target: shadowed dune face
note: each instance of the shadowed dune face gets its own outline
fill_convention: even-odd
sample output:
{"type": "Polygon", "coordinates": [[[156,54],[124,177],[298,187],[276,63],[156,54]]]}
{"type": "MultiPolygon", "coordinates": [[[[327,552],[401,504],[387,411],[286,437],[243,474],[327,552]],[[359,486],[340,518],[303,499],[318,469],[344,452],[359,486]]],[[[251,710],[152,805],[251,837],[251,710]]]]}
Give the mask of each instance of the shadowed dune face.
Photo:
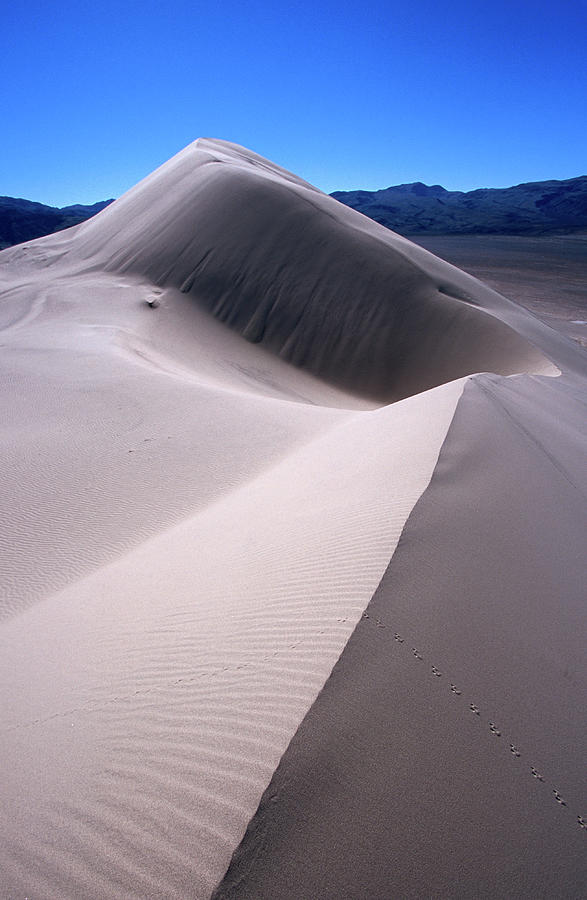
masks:
{"type": "Polygon", "coordinates": [[[237,873],[239,897],[351,897],[454,895],[468,870],[474,896],[488,851],[500,876],[489,896],[520,896],[520,869],[530,870],[528,898],[558,887],[556,874],[575,864],[571,842],[547,843],[557,828],[529,791],[550,785],[550,813],[582,815],[575,764],[558,767],[566,744],[576,746],[577,641],[559,610],[579,584],[576,422],[582,421],[578,349],[479,282],[245,150],[205,140],[188,148],[89,223],[0,254],[1,497],[8,513],[0,524],[0,706],[3,725],[0,884],[10,897],[209,900],[247,829],[272,837],[264,859],[279,866],[280,888],[261,872],[237,873]],[[473,377],[474,384],[500,383],[488,402],[464,404],[463,429],[449,435],[470,371],[556,372],[529,340],[561,365],[561,379],[473,377]],[[287,748],[322,689],[329,700],[305,739],[310,763],[299,776],[287,748]],[[399,545],[404,560],[405,592],[397,580],[363,616],[399,545]],[[287,792],[304,815],[306,797],[323,806],[296,843],[287,792]],[[414,532],[404,527],[438,471],[431,515],[414,532]],[[268,795],[274,823],[254,814],[279,764],[286,791],[268,795]],[[495,751],[527,767],[521,792],[495,751]],[[415,395],[375,410],[362,394],[384,401],[415,395]],[[436,882],[418,890],[429,870],[436,882]],[[556,727],[567,712],[572,727],[556,727]]]}
{"type": "Polygon", "coordinates": [[[402,251],[402,239],[371,223],[366,227],[364,217],[259,157],[221,142],[199,141],[184,150],[105,211],[79,229],[75,239],[76,253],[108,270],[138,274],[159,285],[178,287],[249,341],[262,344],[287,361],[337,385],[381,402],[398,400],[476,371],[506,373],[555,371],[541,353],[512,328],[481,308],[482,300],[456,286],[452,267],[436,260],[432,275],[402,251]]]}

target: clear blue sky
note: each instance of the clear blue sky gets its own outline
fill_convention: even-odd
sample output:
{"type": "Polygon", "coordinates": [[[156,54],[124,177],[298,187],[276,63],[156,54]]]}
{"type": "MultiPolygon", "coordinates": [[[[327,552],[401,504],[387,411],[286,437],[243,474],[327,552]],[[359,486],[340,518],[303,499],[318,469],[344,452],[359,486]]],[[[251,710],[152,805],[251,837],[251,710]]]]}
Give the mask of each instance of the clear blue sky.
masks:
{"type": "Polygon", "coordinates": [[[587,174],[587,0],[552,2],[509,0],[431,0],[345,3],[298,0],[199,2],[139,0],[63,0],[59,3],[33,1],[5,4],[0,29],[0,194],[24,197],[55,205],[94,201],[121,193],[198,136],[219,137],[243,144],[305,177],[324,190],[382,187],[417,180],[462,190],[587,174]]]}

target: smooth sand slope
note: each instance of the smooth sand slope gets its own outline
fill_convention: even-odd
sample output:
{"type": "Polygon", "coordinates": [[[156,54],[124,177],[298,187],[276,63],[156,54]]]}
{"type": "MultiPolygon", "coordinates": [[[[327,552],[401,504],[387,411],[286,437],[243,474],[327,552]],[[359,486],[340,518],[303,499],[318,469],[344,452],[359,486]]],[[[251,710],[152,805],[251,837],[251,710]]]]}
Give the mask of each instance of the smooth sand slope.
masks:
{"type": "Polygon", "coordinates": [[[467,383],[430,486],[412,512],[385,576],[323,690],[286,753],[215,898],[295,898],[480,897],[575,898],[583,897],[586,877],[585,678],[585,468],[584,397],[571,390],[538,399],[533,384],[500,384],[494,377],[485,376],[467,383]],[[560,415],[544,414],[555,398],[560,415]]]}
{"type": "Polygon", "coordinates": [[[577,699],[584,675],[579,663],[581,536],[581,352],[495,292],[247,150],[207,139],[192,144],[94,219],[74,229],[0,253],[3,490],[1,644],[3,801],[1,811],[0,883],[6,896],[40,898],[206,898],[212,895],[279,898],[511,895],[536,896],[537,885],[576,897],[581,809],[577,699]],[[512,761],[528,768],[530,748],[545,780],[502,773],[512,761]],[[568,806],[531,794],[536,783],[548,795],[553,777],[568,806]],[[508,724],[501,739],[488,730],[488,713],[508,724]],[[524,745],[524,763],[504,743],[508,734],[524,745]],[[449,689],[447,669],[467,687],[458,696],[449,689]],[[493,868],[478,869],[487,845],[495,856],[493,868]],[[530,839],[517,826],[530,816],[534,824],[530,839]],[[506,832],[497,796],[507,795],[506,832]]]}

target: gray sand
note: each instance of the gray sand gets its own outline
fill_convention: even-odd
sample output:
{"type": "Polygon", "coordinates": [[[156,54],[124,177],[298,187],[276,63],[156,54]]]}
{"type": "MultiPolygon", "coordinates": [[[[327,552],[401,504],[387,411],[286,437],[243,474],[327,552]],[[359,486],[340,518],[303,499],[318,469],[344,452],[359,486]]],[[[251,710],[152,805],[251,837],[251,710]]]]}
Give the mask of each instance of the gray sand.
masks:
{"type": "Polygon", "coordinates": [[[585,834],[577,818],[586,814],[584,695],[585,691],[585,536],[587,523],[584,490],[584,395],[567,379],[546,385],[539,379],[502,380],[484,375],[469,383],[460,402],[431,483],[411,515],[386,574],[322,692],[285,754],[224,880],[214,897],[218,898],[338,898],[342,900],[401,897],[580,897],[587,877],[585,834]]]}
{"type": "MultiPolygon", "coordinates": [[[[451,896],[578,897],[584,809],[580,777],[583,622],[585,357],[580,347],[477,279],[353,211],[249,150],[204,139],[191,145],[93,219],[73,229],[0,253],[3,496],[0,661],[3,788],[0,809],[0,887],[12,896],[76,900],[206,900],[221,881],[217,896],[303,900],[451,896]]],[[[548,267],[532,257],[532,291],[548,267]]]]}
{"type": "MultiPolygon", "coordinates": [[[[468,383],[446,438],[430,485],[412,512],[384,578],[324,688],[289,747],[214,897],[351,900],[398,897],[579,898],[587,878],[584,696],[587,688],[585,606],[587,509],[585,356],[578,346],[511,306],[499,312],[562,368],[561,378],[477,376],[468,383]]],[[[418,241],[504,291],[517,280],[517,299],[564,334],[587,285],[581,239],[514,239],[446,237],[418,241]],[[545,241],[563,269],[560,301],[550,262],[544,259],[545,241]]]]}

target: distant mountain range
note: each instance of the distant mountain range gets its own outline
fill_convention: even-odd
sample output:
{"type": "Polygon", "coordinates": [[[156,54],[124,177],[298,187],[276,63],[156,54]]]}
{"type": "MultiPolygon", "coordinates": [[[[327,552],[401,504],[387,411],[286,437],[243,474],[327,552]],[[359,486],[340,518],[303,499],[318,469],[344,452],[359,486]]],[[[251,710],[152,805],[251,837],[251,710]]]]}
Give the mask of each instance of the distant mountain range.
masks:
{"type": "Polygon", "coordinates": [[[23,199],[7,197],[0,197],[0,249],[43,236],[80,223],[94,215],[109,204],[112,200],[101,201],[91,205],[73,205],[61,208],[53,207],[23,199]]]}
{"type": "MultiPolygon", "coordinates": [[[[395,186],[376,191],[334,191],[331,196],[387,227],[404,235],[431,234],[535,234],[559,232],[587,231],[587,175],[571,179],[526,183],[503,189],[480,189],[468,192],[449,191],[438,185],[428,186],[420,182],[395,186]]],[[[77,224],[93,216],[113,201],[107,200],[87,206],[77,204],[61,208],[52,207],[22,199],[0,197],[0,249],[52,233],[77,224]]]]}
{"type": "Polygon", "coordinates": [[[429,234],[533,234],[587,230],[587,175],[562,181],[556,180],[526,183],[503,189],[480,189],[468,192],[448,191],[439,185],[428,186],[419,182],[391,187],[373,192],[365,191],[334,192],[331,196],[387,227],[404,235],[429,234]]]}

